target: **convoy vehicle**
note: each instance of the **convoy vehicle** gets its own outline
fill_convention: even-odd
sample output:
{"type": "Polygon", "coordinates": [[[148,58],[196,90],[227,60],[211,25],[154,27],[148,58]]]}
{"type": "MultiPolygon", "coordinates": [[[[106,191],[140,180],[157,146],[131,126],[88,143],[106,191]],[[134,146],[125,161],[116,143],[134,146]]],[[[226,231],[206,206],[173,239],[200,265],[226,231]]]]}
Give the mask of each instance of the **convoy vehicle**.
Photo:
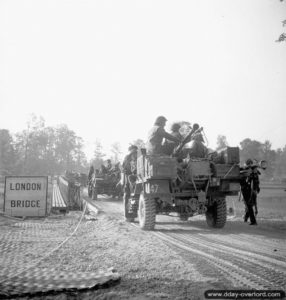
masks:
{"type": "Polygon", "coordinates": [[[187,220],[188,218],[198,214],[205,214],[208,226],[215,228],[220,228],[224,227],[227,217],[226,196],[238,195],[240,188],[240,184],[239,147],[228,147],[216,157],[198,158],[188,156],[183,159],[179,159],[175,156],[153,155],[146,154],[146,149],[139,149],[137,157],[137,178],[135,184],[125,184],[124,189],[124,214],[126,221],[132,222],[138,217],[140,227],[144,230],[153,230],[155,226],[156,214],[168,214],[174,212],[178,214],[181,220],[187,220]]]}
{"type": "Polygon", "coordinates": [[[121,188],[118,184],[118,183],[120,179],[120,171],[113,171],[115,172],[111,172],[108,174],[99,174],[93,173],[90,180],[88,182],[88,196],[94,200],[97,200],[99,194],[105,194],[114,198],[117,196],[120,197],[121,195],[121,188]]]}

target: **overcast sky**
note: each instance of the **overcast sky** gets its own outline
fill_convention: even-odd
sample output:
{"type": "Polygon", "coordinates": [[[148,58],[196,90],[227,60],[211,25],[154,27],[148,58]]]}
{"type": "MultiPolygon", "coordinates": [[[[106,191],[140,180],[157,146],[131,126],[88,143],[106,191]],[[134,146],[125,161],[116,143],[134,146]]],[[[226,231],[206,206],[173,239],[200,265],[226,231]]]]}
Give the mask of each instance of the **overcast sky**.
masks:
{"type": "Polygon", "coordinates": [[[218,134],[225,135],[230,146],[237,146],[246,137],[263,142],[269,138],[274,149],[286,146],[286,43],[274,42],[283,31],[282,20],[286,19],[286,3],[274,0],[218,0],[190,1],[146,0],[82,1],[44,0],[26,1],[0,0],[0,129],[7,128],[13,133],[23,130],[31,113],[44,117],[47,127],[65,123],[87,142],[87,153],[92,153],[94,142],[98,138],[107,149],[115,142],[121,142],[123,152],[127,151],[128,144],[137,138],[146,139],[147,133],[158,115],[164,115],[168,120],[166,130],[172,122],[182,120],[199,123],[204,128],[210,147],[215,148],[218,134]]]}

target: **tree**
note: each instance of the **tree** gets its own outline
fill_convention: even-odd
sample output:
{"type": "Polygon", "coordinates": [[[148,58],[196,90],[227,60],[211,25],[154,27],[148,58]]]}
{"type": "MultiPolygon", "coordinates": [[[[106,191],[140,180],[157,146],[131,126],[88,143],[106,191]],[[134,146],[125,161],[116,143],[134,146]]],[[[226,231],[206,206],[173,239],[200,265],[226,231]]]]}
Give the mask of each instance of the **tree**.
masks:
{"type": "Polygon", "coordinates": [[[74,131],[70,130],[65,124],[61,124],[56,130],[56,158],[63,169],[70,171],[72,170],[74,165],[73,162],[75,161],[74,152],[75,147],[76,149],[76,144],[77,136],[76,136],[74,131]]]}
{"type": "Polygon", "coordinates": [[[285,147],[282,149],[277,149],[276,154],[275,164],[274,169],[274,175],[275,177],[280,179],[281,180],[282,178],[286,178],[286,144],[285,147]]]}
{"type": "Polygon", "coordinates": [[[11,135],[7,129],[1,129],[0,132],[0,176],[4,176],[11,175],[14,169],[15,160],[16,157],[13,143],[13,139],[11,135]]]}
{"type": "MultiPolygon", "coordinates": [[[[275,41],[277,42],[281,42],[286,41],[286,33],[281,33],[277,40],[275,41]]],[[[283,19],[282,24],[283,27],[286,26],[286,20],[284,20],[283,19]]],[[[284,0],[280,0],[280,2],[284,2],[284,0]]]]}
{"type": "Polygon", "coordinates": [[[275,173],[275,169],[277,166],[276,160],[279,152],[277,152],[271,149],[271,145],[270,141],[267,140],[263,143],[247,138],[248,139],[245,139],[240,143],[241,147],[240,156],[242,161],[244,162],[249,158],[254,160],[254,159],[258,161],[265,160],[267,161],[267,169],[263,172],[263,176],[267,177],[269,179],[273,177],[275,173]]]}
{"type": "Polygon", "coordinates": [[[111,147],[111,151],[113,154],[113,159],[114,163],[118,163],[119,161],[119,157],[120,157],[122,153],[121,148],[121,146],[119,142],[116,142],[112,144],[111,147]]]}
{"type": "Polygon", "coordinates": [[[139,148],[145,148],[146,147],[145,142],[141,139],[136,139],[138,140],[133,141],[132,145],[135,145],[139,148]]]}
{"type": "Polygon", "coordinates": [[[99,169],[101,165],[102,165],[104,161],[103,159],[106,155],[103,152],[103,148],[101,143],[100,140],[96,139],[95,146],[94,157],[91,162],[92,166],[93,164],[95,169],[99,169]]]}
{"type": "Polygon", "coordinates": [[[16,140],[15,147],[19,158],[18,167],[18,171],[20,174],[33,175],[41,175],[43,169],[40,165],[38,161],[43,159],[43,153],[46,148],[46,146],[42,139],[42,132],[44,128],[45,123],[43,117],[36,117],[33,113],[29,119],[27,123],[27,128],[21,132],[16,134],[16,140]]]}
{"type": "Polygon", "coordinates": [[[83,151],[84,142],[82,138],[80,137],[76,137],[75,140],[75,147],[73,151],[74,165],[73,169],[78,172],[85,172],[87,169],[87,161],[85,153],[83,151]]]}
{"type": "Polygon", "coordinates": [[[270,148],[273,146],[271,145],[270,141],[266,140],[262,146],[262,159],[267,161],[267,169],[262,173],[264,173],[266,177],[271,178],[273,177],[275,170],[275,168],[276,152],[270,148]]]}
{"type": "Polygon", "coordinates": [[[244,162],[248,159],[254,159],[261,160],[262,158],[262,143],[259,142],[255,140],[251,140],[250,138],[247,138],[240,142],[241,149],[240,154],[240,158],[242,162],[244,162]]]}
{"type": "Polygon", "coordinates": [[[228,146],[228,142],[227,141],[226,136],[222,135],[218,135],[217,140],[217,144],[216,151],[219,151],[224,149],[228,146]]]}

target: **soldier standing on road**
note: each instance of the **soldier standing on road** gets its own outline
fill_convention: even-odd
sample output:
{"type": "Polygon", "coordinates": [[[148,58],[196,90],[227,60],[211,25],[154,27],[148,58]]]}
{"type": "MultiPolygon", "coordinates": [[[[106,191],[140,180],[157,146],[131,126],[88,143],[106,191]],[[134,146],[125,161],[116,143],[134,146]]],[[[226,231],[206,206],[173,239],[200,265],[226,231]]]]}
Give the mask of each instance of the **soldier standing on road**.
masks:
{"type": "Polygon", "coordinates": [[[250,217],[250,225],[257,225],[256,216],[258,212],[257,207],[257,195],[260,191],[259,180],[260,171],[256,168],[253,168],[253,162],[250,158],[246,162],[246,168],[243,169],[243,173],[245,173],[245,175],[241,180],[241,191],[244,199],[245,209],[244,222],[247,222],[250,217]]]}
{"type": "Polygon", "coordinates": [[[92,176],[94,173],[95,172],[94,167],[95,166],[91,165],[88,176],[88,181],[89,183],[92,178],[92,176]]]}
{"type": "Polygon", "coordinates": [[[122,165],[123,173],[125,174],[127,181],[131,188],[132,188],[136,180],[137,166],[137,152],[138,148],[136,145],[132,145],[128,148],[129,152],[125,157],[122,165]]]}
{"type": "Polygon", "coordinates": [[[162,144],[164,138],[167,140],[174,141],[172,142],[179,143],[180,139],[166,132],[164,128],[166,124],[167,119],[163,116],[159,116],[156,120],[154,124],[154,125],[149,132],[148,136],[147,145],[147,153],[152,155],[155,154],[165,154],[166,150],[164,146],[162,144]]]}

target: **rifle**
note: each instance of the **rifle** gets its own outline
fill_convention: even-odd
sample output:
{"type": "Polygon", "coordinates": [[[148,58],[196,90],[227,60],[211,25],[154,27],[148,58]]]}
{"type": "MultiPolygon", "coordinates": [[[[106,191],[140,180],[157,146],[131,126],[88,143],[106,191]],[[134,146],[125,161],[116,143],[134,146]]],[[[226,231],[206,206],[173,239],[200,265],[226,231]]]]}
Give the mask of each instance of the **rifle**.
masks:
{"type": "Polygon", "coordinates": [[[192,129],[184,138],[180,143],[174,150],[172,154],[172,156],[176,156],[182,149],[185,145],[187,143],[191,141],[196,134],[200,133],[203,129],[203,127],[201,127],[197,129],[192,128],[192,129]]]}

